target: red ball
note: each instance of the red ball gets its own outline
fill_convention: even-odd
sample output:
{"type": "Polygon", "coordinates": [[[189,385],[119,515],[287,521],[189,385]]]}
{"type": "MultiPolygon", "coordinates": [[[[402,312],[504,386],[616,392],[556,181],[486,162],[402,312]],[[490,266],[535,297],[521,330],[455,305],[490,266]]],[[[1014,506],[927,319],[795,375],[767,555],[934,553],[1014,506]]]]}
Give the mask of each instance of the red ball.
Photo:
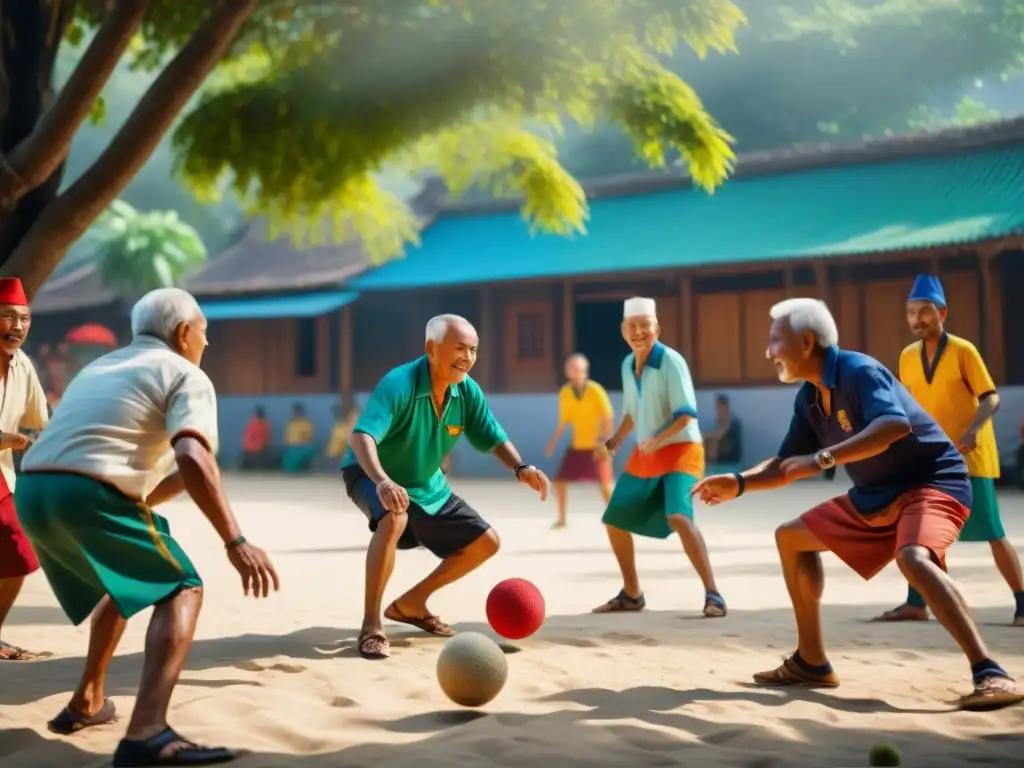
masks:
{"type": "Polygon", "coordinates": [[[537,587],[527,580],[515,578],[502,581],[491,590],[486,602],[486,614],[489,624],[497,634],[506,639],[519,640],[531,636],[541,627],[545,617],[545,601],[537,587]]]}

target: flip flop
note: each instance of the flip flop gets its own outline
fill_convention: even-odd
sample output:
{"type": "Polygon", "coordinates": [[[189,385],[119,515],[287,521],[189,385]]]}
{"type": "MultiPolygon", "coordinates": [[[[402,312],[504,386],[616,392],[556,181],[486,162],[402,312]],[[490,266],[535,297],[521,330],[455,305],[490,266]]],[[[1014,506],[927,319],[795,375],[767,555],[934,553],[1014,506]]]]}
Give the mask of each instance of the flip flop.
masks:
{"type": "Polygon", "coordinates": [[[49,721],[47,725],[50,732],[60,735],[70,735],[87,728],[111,723],[116,720],[116,708],[113,701],[107,697],[99,711],[92,715],[85,715],[66,706],[56,717],[49,721]]]}
{"type": "Polygon", "coordinates": [[[0,661],[25,661],[39,658],[42,654],[37,654],[26,650],[3,641],[0,641],[0,649],[7,651],[6,655],[0,655],[0,661]]]}
{"type": "Polygon", "coordinates": [[[357,643],[358,652],[363,658],[371,660],[378,660],[390,657],[390,643],[386,636],[382,633],[374,632],[360,633],[357,643]]]}
{"type": "Polygon", "coordinates": [[[791,655],[777,668],[769,671],[755,673],[752,678],[756,684],[763,686],[786,687],[833,688],[840,686],[840,680],[834,672],[824,675],[815,675],[807,672],[798,665],[791,655]]]}
{"type": "Polygon", "coordinates": [[[718,618],[727,616],[727,607],[723,597],[718,592],[707,592],[703,609],[703,615],[707,618],[718,618]]]}
{"type": "Polygon", "coordinates": [[[233,761],[236,755],[228,749],[221,747],[208,747],[197,744],[177,734],[172,728],[168,728],[148,740],[136,740],[122,739],[117,746],[113,759],[113,768],[146,768],[154,766],[196,766],[220,764],[233,761]],[[179,743],[186,745],[168,755],[162,757],[161,753],[168,745],[179,743]]]}
{"type": "Polygon", "coordinates": [[[409,625],[429,634],[444,637],[450,637],[456,634],[455,630],[437,616],[432,614],[422,617],[411,617],[404,614],[399,610],[396,601],[390,604],[384,613],[384,617],[392,621],[409,625]]]}
{"type": "Polygon", "coordinates": [[[984,712],[996,710],[1024,702],[1024,695],[1012,679],[1004,677],[987,677],[975,683],[974,690],[959,700],[959,708],[965,711],[984,712]]]}
{"type": "Polygon", "coordinates": [[[639,612],[645,609],[646,603],[645,598],[643,594],[635,598],[628,595],[623,588],[620,593],[609,601],[591,611],[598,614],[616,612],[639,612]]]}

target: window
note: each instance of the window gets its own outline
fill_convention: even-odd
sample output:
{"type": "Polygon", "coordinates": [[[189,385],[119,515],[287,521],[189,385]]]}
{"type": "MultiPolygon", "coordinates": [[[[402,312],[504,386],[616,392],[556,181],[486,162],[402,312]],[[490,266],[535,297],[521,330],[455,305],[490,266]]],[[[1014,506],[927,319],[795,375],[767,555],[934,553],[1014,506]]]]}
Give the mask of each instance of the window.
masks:
{"type": "Polygon", "coordinates": [[[294,366],[295,376],[301,378],[311,378],[317,376],[318,318],[298,318],[295,327],[295,355],[294,366]]]}
{"type": "Polygon", "coordinates": [[[521,362],[542,362],[546,360],[548,330],[545,313],[541,311],[525,311],[518,314],[516,320],[516,359],[521,362]]]}

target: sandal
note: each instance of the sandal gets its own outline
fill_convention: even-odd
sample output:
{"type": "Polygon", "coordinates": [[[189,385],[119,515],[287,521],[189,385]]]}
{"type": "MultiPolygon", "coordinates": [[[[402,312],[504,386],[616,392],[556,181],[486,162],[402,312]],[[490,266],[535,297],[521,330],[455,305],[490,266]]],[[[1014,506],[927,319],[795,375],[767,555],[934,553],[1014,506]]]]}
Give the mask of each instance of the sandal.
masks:
{"type": "Polygon", "coordinates": [[[703,615],[707,618],[718,618],[727,616],[727,607],[723,597],[718,592],[707,592],[703,609],[703,615]]]}
{"type": "Polygon", "coordinates": [[[116,721],[116,708],[114,702],[106,697],[99,711],[92,715],[86,715],[73,709],[69,706],[64,708],[59,714],[47,723],[48,731],[60,735],[70,735],[86,728],[108,724],[116,721]]]}
{"type": "Polygon", "coordinates": [[[429,614],[423,617],[410,617],[401,612],[396,601],[390,604],[384,613],[384,617],[392,621],[409,625],[429,634],[444,637],[451,637],[457,633],[453,629],[436,615],[429,614]]]}
{"type": "Polygon", "coordinates": [[[755,684],[765,686],[792,687],[797,686],[815,688],[834,688],[839,686],[840,681],[837,675],[833,672],[823,675],[816,675],[801,668],[791,655],[777,668],[769,671],[754,673],[753,678],[755,684]]]}
{"type": "Polygon", "coordinates": [[[631,597],[624,589],[619,592],[617,596],[591,611],[598,614],[616,612],[639,612],[645,609],[646,603],[644,595],[642,594],[635,598],[631,597]]]}
{"type": "Polygon", "coordinates": [[[358,652],[364,659],[377,660],[384,659],[390,657],[390,643],[386,636],[382,633],[376,632],[366,632],[360,634],[357,643],[358,652]]]}
{"type": "Polygon", "coordinates": [[[26,650],[3,641],[0,641],[0,661],[25,661],[39,658],[40,655],[26,650]]]}
{"type": "Polygon", "coordinates": [[[226,763],[235,760],[235,754],[224,747],[208,747],[197,744],[177,734],[172,728],[168,728],[148,740],[136,740],[122,739],[117,746],[113,759],[113,768],[141,768],[155,766],[196,766],[226,763]],[[183,744],[181,748],[163,756],[162,751],[172,744],[183,744]]]}
{"type": "Polygon", "coordinates": [[[1012,679],[1000,676],[993,676],[984,678],[975,683],[973,691],[959,699],[959,708],[966,711],[982,712],[993,711],[1024,702],[1024,695],[1012,679]]]}

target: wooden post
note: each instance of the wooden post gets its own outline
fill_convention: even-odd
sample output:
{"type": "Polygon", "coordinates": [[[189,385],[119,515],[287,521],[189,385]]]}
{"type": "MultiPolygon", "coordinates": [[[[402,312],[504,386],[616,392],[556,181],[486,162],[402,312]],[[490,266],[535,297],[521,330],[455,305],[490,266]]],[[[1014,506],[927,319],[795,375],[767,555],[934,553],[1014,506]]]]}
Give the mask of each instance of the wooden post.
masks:
{"type": "Polygon", "coordinates": [[[351,303],[341,308],[340,323],[340,384],[341,406],[343,412],[355,406],[354,392],[354,307],[351,303]]]}
{"type": "Polygon", "coordinates": [[[980,281],[980,314],[981,328],[980,349],[995,383],[1000,384],[1004,381],[1005,371],[1002,299],[1002,292],[997,273],[998,266],[994,263],[999,252],[998,246],[984,246],[978,250],[980,281]]]}
{"type": "Polygon", "coordinates": [[[563,283],[561,304],[562,314],[561,326],[562,334],[562,352],[563,358],[576,351],[575,314],[575,294],[573,281],[566,279],[563,283]]]}
{"type": "Polygon", "coordinates": [[[818,299],[824,302],[834,312],[832,292],[829,280],[828,269],[827,263],[823,260],[819,259],[813,263],[813,268],[815,279],[815,287],[818,299]]]}
{"type": "Polygon", "coordinates": [[[494,331],[494,313],[493,288],[485,286],[480,289],[479,300],[480,326],[480,343],[481,355],[474,375],[483,388],[494,388],[497,367],[496,363],[499,352],[499,347],[494,331]]]}
{"type": "Polygon", "coordinates": [[[694,302],[691,277],[687,274],[680,276],[679,285],[678,331],[678,341],[681,353],[690,361],[691,368],[694,364],[697,353],[694,332],[694,302]]]}

